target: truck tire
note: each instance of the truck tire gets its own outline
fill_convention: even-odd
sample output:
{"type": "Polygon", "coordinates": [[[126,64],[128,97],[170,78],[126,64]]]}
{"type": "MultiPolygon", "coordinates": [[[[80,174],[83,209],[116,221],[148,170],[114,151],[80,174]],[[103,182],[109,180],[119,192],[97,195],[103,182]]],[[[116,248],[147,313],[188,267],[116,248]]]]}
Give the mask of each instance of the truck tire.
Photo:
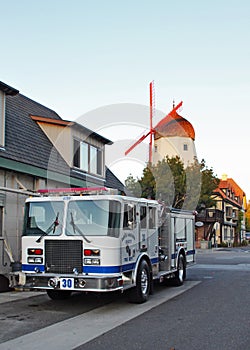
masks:
{"type": "Polygon", "coordinates": [[[61,300],[68,299],[70,297],[71,293],[71,291],[65,290],[61,290],[47,289],[46,292],[47,290],[47,295],[48,295],[50,299],[55,300],[61,300]]]}
{"type": "Polygon", "coordinates": [[[179,286],[183,285],[184,281],[186,277],[186,265],[185,260],[183,255],[181,254],[178,259],[177,267],[177,271],[175,272],[174,283],[175,286],[179,286]]]}
{"type": "Polygon", "coordinates": [[[142,260],[140,264],[137,272],[136,281],[136,285],[130,292],[129,298],[131,303],[142,303],[147,301],[150,293],[150,288],[151,284],[150,277],[150,270],[148,264],[145,260],[142,260]]]}

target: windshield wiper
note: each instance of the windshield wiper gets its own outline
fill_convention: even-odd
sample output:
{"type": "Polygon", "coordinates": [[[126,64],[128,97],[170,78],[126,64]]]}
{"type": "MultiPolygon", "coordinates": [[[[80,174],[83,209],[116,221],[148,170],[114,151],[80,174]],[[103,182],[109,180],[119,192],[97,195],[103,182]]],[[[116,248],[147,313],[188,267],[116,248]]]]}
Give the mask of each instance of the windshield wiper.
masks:
{"type": "Polygon", "coordinates": [[[74,220],[72,212],[70,213],[71,215],[71,219],[70,224],[72,225],[74,233],[78,232],[85,240],[87,243],[91,243],[91,241],[87,239],[87,238],[84,234],[75,223],[74,220]]]}
{"type": "Polygon", "coordinates": [[[56,228],[59,224],[58,217],[59,219],[59,212],[58,212],[54,222],[49,226],[47,230],[43,232],[41,236],[35,241],[38,243],[39,243],[43,237],[47,235],[48,235],[52,230],[54,235],[56,228]]]}

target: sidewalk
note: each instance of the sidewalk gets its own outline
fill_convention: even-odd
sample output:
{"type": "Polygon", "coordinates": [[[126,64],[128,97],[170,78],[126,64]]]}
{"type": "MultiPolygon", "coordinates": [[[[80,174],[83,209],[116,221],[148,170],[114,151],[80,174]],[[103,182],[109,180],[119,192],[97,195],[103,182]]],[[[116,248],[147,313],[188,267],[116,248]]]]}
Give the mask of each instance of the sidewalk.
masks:
{"type": "Polygon", "coordinates": [[[40,291],[18,291],[14,290],[16,291],[4,292],[0,293],[0,304],[9,302],[23,299],[44,294],[46,294],[46,292],[40,291]]]}

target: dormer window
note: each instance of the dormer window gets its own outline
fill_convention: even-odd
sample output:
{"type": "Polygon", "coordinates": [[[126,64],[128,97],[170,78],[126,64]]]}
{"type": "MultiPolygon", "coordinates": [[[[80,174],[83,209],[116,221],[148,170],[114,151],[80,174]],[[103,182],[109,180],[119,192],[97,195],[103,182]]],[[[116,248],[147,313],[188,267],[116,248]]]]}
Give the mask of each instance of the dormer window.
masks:
{"type": "Polygon", "coordinates": [[[73,166],[78,168],[91,174],[93,174],[103,176],[104,168],[103,149],[101,149],[97,147],[86,142],[81,141],[74,139],[74,149],[73,166]]]}

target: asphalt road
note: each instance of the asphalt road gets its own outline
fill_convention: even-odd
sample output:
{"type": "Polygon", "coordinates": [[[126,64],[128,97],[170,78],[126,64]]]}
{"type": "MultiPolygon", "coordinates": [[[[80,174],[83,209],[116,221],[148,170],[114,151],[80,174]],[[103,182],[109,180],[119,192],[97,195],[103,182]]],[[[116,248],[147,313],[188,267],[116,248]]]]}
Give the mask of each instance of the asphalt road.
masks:
{"type": "Polygon", "coordinates": [[[66,301],[52,301],[43,293],[38,293],[31,297],[27,298],[28,292],[15,300],[16,293],[9,293],[8,298],[0,296],[0,349],[23,349],[27,350],[54,349],[100,350],[105,349],[142,349],[209,350],[250,349],[249,321],[250,317],[250,304],[247,296],[250,291],[250,248],[245,249],[235,249],[199,251],[197,255],[197,264],[188,270],[187,279],[183,287],[163,287],[156,286],[155,292],[147,303],[140,305],[129,304],[126,294],[120,295],[86,295],[76,294],[70,299],[66,301]]]}

